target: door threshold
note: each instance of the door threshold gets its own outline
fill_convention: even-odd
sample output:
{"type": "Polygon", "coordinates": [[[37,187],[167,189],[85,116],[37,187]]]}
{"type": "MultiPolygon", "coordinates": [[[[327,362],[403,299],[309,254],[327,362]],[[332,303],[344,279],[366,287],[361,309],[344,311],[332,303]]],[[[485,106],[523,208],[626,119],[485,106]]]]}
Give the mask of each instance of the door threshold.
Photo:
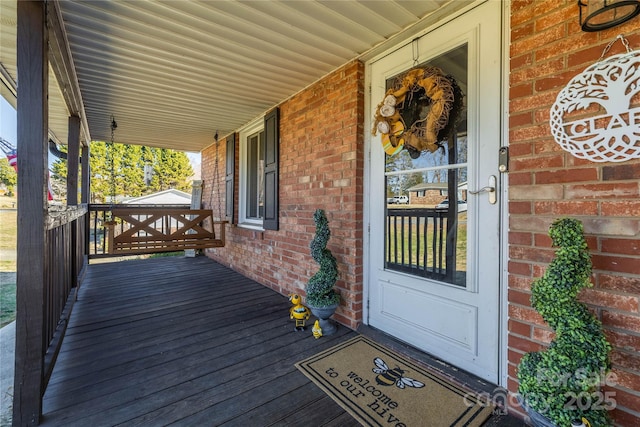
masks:
{"type": "Polygon", "coordinates": [[[358,333],[410,359],[414,362],[428,370],[475,394],[483,401],[491,402],[500,406],[495,409],[494,413],[482,427],[521,427],[527,425],[523,419],[508,413],[502,404],[507,393],[504,388],[487,381],[416,348],[382,331],[367,325],[360,325],[357,329],[358,333]]]}

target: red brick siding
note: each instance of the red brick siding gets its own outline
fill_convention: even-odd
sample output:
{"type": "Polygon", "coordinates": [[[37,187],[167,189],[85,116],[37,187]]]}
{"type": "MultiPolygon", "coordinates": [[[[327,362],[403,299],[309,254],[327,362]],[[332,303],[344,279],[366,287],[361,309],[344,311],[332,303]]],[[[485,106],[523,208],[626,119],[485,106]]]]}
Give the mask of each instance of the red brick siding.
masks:
{"type": "MultiPolygon", "coordinates": [[[[245,229],[232,225],[227,226],[226,247],[208,251],[208,256],[285,295],[291,292],[303,293],[306,282],[319,268],[309,254],[309,244],[315,231],[312,214],[319,207],[326,211],[332,234],[328,247],[337,258],[340,276],[337,285],[343,298],[335,317],[340,322],[354,329],[361,320],[363,307],[362,230],[364,157],[363,139],[364,135],[364,68],[361,62],[353,61],[280,105],[279,218],[279,230],[259,232],[245,229]]],[[[207,206],[211,200],[210,191],[216,156],[215,145],[202,151],[202,175],[205,182],[204,199],[207,206]]],[[[225,145],[221,140],[218,156],[219,160],[218,184],[224,193],[225,145]]],[[[214,217],[217,207],[217,195],[213,199],[214,217]]],[[[224,194],[221,198],[224,207],[224,194]]]]}
{"type": "MultiPolygon", "coordinates": [[[[552,339],[553,333],[529,306],[530,283],[543,273],[553,253],[546,233],[550,223],[560,216],[571,216],[583,220],[594,265],[593,280],[595,287],[584,291],[580,297],[602,321],[613,346],[612,358],[615,383],[610,389],[615,395],[617,406],[612,414],[616,424],[621,426],[640,425],[640,185],[640,159],[619,163],[595,163],[578,159],[563,151],[550,134],[549,111],[558,93],[573,77],[598,60],[605,46],[620,33],[626,34],[632,48],[640,48],[640,18],[606,31],[591,33],[581,32],[578,22],[578,8],[574,0],[514,0],[511,5],[509,140],[511,159],[510,171],[509,236],[509,375],[508,386],[510,391],[517,392],[516,366],[525,352],[542,348],[552,339]]],[[[624,52],[623,45],[618,42],[611,48],[610,55],[624,52]]]]}
{"type": "Polygon", "coordinates": [[[411,205],[422,205],[430,207],[433,207],[437,205],[448,197],[442,195],[440,190],[428,190],[421,192],[410,192],[409,196],[411,205]],[[417,194],[424,194],[424,196],[420,196],[417,194]]]}

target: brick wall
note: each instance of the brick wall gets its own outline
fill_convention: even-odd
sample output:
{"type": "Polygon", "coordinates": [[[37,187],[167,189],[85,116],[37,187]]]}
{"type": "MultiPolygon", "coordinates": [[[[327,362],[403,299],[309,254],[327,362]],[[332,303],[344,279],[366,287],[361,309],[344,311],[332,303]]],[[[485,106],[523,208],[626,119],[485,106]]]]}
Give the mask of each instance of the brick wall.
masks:
{"type": "MultiPolygon", "coordinates": [[[[342,302],[334,318],[347,326],[355,328],[362,317],[362,246],[363,232],[362,228],[364,157],[363,139],[364,103],[364,68],[361,62],[355,61],[339,69],[280,105],[279,230],[262,232],[245,229],[232,225],[227,226],[226,247],[207,251],[209,256],[267,286],[285,295],[291,292],[303,293],[306,282],[319,268],[308,252],[315,229],[312,216],[316,208],[323,208],[326,212],[332,234],[328,246],[338,260],[339,278],[337,286],[342,296],[342,302]]],[[[203,197],[205,206],[212,204],[215,217],[218,203],[217,196],[211,194],[211,178],[215,172],[216,146],[212,145],[202,152],[202,175],[205,182],[203,197]]],[[[222,140],[218,148],[218,180],[212,184],[224,188],[225,144],[222,140]]],[[[224,208],[224,194],[221,204],[224,208]]]]}
{"type": "MultiPolygon", "coordinates": [[[[561,149],[550,134],[549,111],[558,93],[573,77],[598,60],[605,46],[620,33],[624,33],[633,49],[640,49],[640,17],[613,29],[595,33],[581,32],[578,21],[578,7],[575,0],[514,0],[511,15],[509,138],[511,161],[509,179],[509,321],[509,391],[517,392],[516,367],[524,352],[542,349],[553,338],[553,333],[529,304],[530,286],[533,279],[542,275],[553,254],[547,232],[549,224],[558,217],[571,216],[583,221],[594,266],[593,287],[583,291],[580,297],[602,321],[612,346],[613,384],[607,389],[615,393],[616,408],[611,412],[616,424],[623,426],[640,425],[640,159],[619,163],[594,163],[576,158],[561,149]]],[[[613,44],[610,54],[624,53],[622,43],[613,44]]]]}
{"type": "Polygon", "coordinates": [[[429,190],[422,192],[411,192],[409,195],[410,199],[410,203],[416,205],[422,205],[430,207],[433,207],[438,204],[445,200],[447,197],[441,194],[441,190],[429,190]],[[419,194],[424,194],[424,196],[419,196],[419,194]]]}

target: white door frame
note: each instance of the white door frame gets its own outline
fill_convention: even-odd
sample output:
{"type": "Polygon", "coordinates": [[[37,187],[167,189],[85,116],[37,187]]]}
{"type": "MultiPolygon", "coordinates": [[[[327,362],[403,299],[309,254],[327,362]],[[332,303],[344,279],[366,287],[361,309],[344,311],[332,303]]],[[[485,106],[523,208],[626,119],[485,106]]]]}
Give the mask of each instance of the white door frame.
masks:
{"type": "MultiPolygon", "coordinates": [[[[381,58],[399,49],[403,46],[411,44],[412,40],[427,34],[445,23],[455,19],[486,1],[479,0],[467,6],[452,12],[437,22],[422,26],[413,33],[403,32],[402,39],[390,48],[388,43],[384,45],[384,50],[372,51],[362,58],[365,62],[365,96],[364,141],[365,145],[364,186],[364,208],[363,217],[364,221],[363,254],[363,298],[367,299],[363,303],[363,314],[362,323],[368,324],[369,315],[368,298],[370,290],[370,264],[371,260],[370,237],[371,212],[369,208],[370,204],[371,182],[369,181],[372,137],[370,130],[373,123],[373,116],[371,94],[372,77],[371,64],[381,58]]],[[[508,280],[508,174],[504,173],[499,175],[499,187],[500,195],[499,200],[501,220],[500,225],[500,258],[499,332],[498,371],[499,385],[506,388],[508,379],[508,300],[507,296],[508,280]]],[[[502,6],[501,51],[501,105],[500,109],[501,115],[500,128],[499,132],[502,136],[501,146],[508,146],[508,119],[509,57],[510,1],[490,0],[488,1],[500,1],[502,6]]]]}

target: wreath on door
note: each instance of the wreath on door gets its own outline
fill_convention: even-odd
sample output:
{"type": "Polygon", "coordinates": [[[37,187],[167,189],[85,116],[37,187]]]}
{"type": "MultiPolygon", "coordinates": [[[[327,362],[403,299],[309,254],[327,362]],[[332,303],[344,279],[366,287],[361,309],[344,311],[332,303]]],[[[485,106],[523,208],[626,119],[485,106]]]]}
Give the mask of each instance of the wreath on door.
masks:
{"type": "Polygon", "coordinates": [[[403,149],[407,149],[413,158],[418,157],[422,151],[434,152],[441,147],[455,123],[462,105],[462,93],[452,76],[447,76],[438,67],[425,67],[409,70],[405,75],[397,77],[391,89],[386,92],[383,100],[377,107],[375,111],[375,119],[372,132],[375,136],[379,131],[382,135],[382,142],[385,152],[390,155],[396,154],[403,149]]]}

